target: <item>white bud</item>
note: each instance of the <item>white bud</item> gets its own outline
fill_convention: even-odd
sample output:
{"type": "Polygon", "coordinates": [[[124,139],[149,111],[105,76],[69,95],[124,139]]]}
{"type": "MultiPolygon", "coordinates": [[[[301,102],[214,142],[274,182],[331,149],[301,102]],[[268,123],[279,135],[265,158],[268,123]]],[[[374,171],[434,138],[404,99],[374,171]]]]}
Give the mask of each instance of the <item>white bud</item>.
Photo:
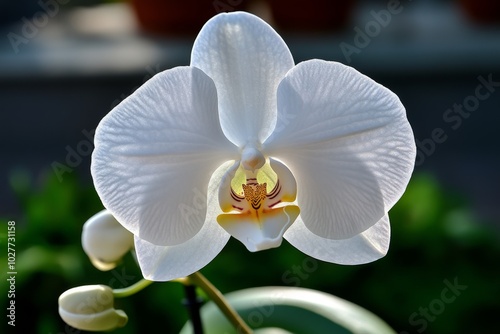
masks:
{"type": "Polygon", "coordinates": [[[82,245],[85,252],[89,257],[93,265],[100,270],[105,271],[115,268],[124,255],[134,247],[134,239],[133,234],[124,228],[113,216],[109,211],[103,210],[90,218],[83,226],[82,237],[82,245]]]}
{"type": "Polygon", "coordinates": [[[128,319],[127,315],[121,310],[117,310],[113,308],[114,300],[113,292],[110,287],[103,285],[89,285],[72,288],[66,291],[59,297],[59,313],[61,317],[66,323],[75,328],[88,331],[107,331],[122,327],[127,323],[128,319]]]}

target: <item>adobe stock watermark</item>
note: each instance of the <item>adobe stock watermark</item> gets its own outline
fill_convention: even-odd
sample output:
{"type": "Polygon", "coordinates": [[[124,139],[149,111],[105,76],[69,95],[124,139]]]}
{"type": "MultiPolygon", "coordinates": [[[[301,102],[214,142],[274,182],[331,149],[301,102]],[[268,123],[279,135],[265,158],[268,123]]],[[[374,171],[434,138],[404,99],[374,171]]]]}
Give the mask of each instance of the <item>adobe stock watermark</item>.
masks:
{"type": "Polygon", "coordinates": [[[59,182],[62,182],[64,174],[73,172],[74,168],[77,168],[82,162],[85,157],[89,156],[92,152],[94,147],[93,140],[95,129],[90,131],[85,129],[81,131],[84,139],[80,140],[74,148],[67,144],[65,148],[66,152],[64,163],[58,161],[54,161],[50,164],[53,171],[57,177],[59,182]]]}
{"type": "Polygon", "coordinates": [[[193,191],[191,202],[190,204],[182,203],[178,204],[178,209],[181,214],[181,218],[184,223],[188,225],[200,219],[204,221],[207,209],[207,194],[202,192],[197,188],[193,188],[192,193],[193,191]]]}
{"type": "MultiPolygon", "coordinates": [[[[192,197],[188,197],[187,202],[183,202],[179,203],[177,209],[179,210],[182,220],[186,226],[190,226],[192,223],[200,220],[205,221],[207,211],[207,207],[210,205],[207,190],[203,191],[196,187],[192,188],[192,197]]],[[[229,189],[233,176],[227,174],[226,175],[227,171],[217,179],[214,179],[208,182],[217,184],[219,189],[229,189]]],[[[228,164],[225,168],[231,168],[235,165],[228,164]]],[[[216,195],[217,199],[219,197],[216,195]]]]}
{"type": "MultiPolygon", "coordinates": [[[[299,265],[293,265],[291,269],[285,271],[281,278],[283,283],[292,286],[299,287],[303,281],[308,279],[312,273],[318,269],[318,261],[312,257],[306,256],[299,265]]],[[[270,296],[270,303],[266,303],[260,304],[256,303],[253,310],[246,316],[246,321],[251,327],[256,328],[260,327],[266,319],[272,316],[275,311],[275,306],[281,303],[282,295],[279,291],[270,296]]],[[[238,333],[242,333],[241,328],[238,328],[238,333]]]]}
{"type": "Polygon", "coordinates": [[[50,19],[54,17],[59,13],[61,5],[67,4],[71,0],[39,0],[37,3],[40,8],[29,20],[26,16],[21,18],[22,25],[18,33],[10,31],[7,35],[7,37],[15,53],[19,53],[21,45],[26,44],[38,35],[39,31],[49,23],[50,19]]]}
{"type": "MultiPolygon", "coordinates": [[[[82,163],[84,158],[88,157],[92,152],[94,148],[94,139],[95,129],[90,130],[84,129],[81,132],[84,138],[79,141],[74,147],[67,144],[65,148],[66,152],[64,162],[54,161],[51,164],[51,168],[56,175],[59,182],[62,182],[64,174],[70,173],[82,163]]],[[[160,65],[158,64],[153,67],[148,65],[145,69],[147,73],[143,78],[142,83],[143,84],[161,71],[160,65]]],[[[133,88],[128,95],[123,93],[110,104],[110,109],[112,109],[128,96],[134,92],[140,85],[133,88]]]]}
{"type": "MultiPolygon", "coordinates": [[[[372,20],[366,22],[363,30],[359,26],[354,27],[355,36],[353,40],[353,45],[342,41],[339,46],[348,64],[351,63],[353,54],[358,54],[370,44],[373,39],[380,35],[383,29],[387,27],[391,22],[393,16],[401,13],[404,8],[399,0],[390,0],[387,4],[387,8],[377,11],[373,10],[369,12],[372,20]]],[[[406,0],[409,2],[413,0],[406,0]]]]}
{"type": "MultiPolygon", "coordinates": [[[[264,323],[265,319],[271,317],[275,311],[275,305],[279,305],[283,297],[281,292],[275,292],[269,296],[270,300],[270,303],[262,303],[254,302],[254,309],[248,314],[246,318],[246,322],[250,327],[255,328],[259,328],[264,323]]],[[[243,333],[241,327],[237,327],[237,333],[239,334],[243,333]]]]}
{"type": "Polygon", "coordinates": [[[283,283],[297,287],[301,285],[303,281],[308,279],[312,273],[318,269],[318,261],[311,257],[306,257],[300,265],[293,265],[291,269],[285,271],[281,278],[283,283]]]}
{"type": "Polygon", "coordinates": [[[112,109],[115,107],[126,98],[138,89],[141,85],[145,83],[154,76],[162,71],[162,70],[159,64],[156,64],[154,67],[149,65],[145,67],[146,74],[143,78],[141,84],[132,88],[129,94],[123,93],[116,99],[111,103],[110,109],[112,109]]]}
{"type": "Polygon", "coordinates": [[[494,81],[491,72],[486,78],[480,75],[477,78],[478,83],[474,89],[474,93],[465,97],[461,103],[454,103],[453,106],[445,110],[442,116],[443,121],[449,128],[437,127],[433,129],[428,137],[421,140],[416,139],[417,151],[416,166],[419,166],[423,164],[427,158],[434,154],[438,145],[444,143],[448,138],[447,131],[454,130],[458,130],[462,125],[464,120],[469,118],[473,113],[479,109],[481,102],[487,100],[496,90],[500,85],[500,81],[494,81]]]}
{"type": "MultiPolygon", "coordinates": [[[[422,333],[428,328],[429,324],[435,321],[439,315],[443,314],[448,306],[456,301],[456,300],[469,286],[458,283],[458,277],[455,277],[452,282],[446,278],[443,282],[445,286],[441,291],[439,297],[429,302],[429,304],[424,307],[419,307],[418,311],[412,313],[409,317],[408,321],[410,325],[416,328],[417,333],[422,333]]],[[[409,334],[411,332],[403,331],[398,334],[409,334]]]]}

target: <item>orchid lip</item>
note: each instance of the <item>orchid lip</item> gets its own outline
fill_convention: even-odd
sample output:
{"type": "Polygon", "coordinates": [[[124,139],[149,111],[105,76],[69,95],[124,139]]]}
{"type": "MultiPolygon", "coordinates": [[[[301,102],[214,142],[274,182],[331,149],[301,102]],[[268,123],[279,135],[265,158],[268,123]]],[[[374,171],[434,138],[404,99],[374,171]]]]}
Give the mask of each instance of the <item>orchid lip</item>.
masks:
{"type": "Polygon", "coordinates": [[[219,203],[224,213],[217,217],[218,224],[231,235],[242,242],[251,252],[277,247],[281,245],[283,235],[296,219],[300,212],[299,207],[289,202],[294,202],[296,195],[296,183],[294,177],[285,165],[273,159],[270,160],[258,170],[254,172],[246,170],[243,165],[235,163],[234,167],[229,169],[219,189],[219,203]],[[232,185],[227,179],[237,180],[232,185]],[[241,186],[236,190],[232,187],[238,185],[239,182],[241,186]]]}
{"type": "Polygon", "coordinates": [[[280,246],[283,240],[281,236],[280,237],[272,239],[264,239],[257,241],[251,238],[247,238],[247,242],[244,243],[247,248],[250,252],[256,252],[262,250],[270,249],[272,248],[276,248],[280,246]]]}

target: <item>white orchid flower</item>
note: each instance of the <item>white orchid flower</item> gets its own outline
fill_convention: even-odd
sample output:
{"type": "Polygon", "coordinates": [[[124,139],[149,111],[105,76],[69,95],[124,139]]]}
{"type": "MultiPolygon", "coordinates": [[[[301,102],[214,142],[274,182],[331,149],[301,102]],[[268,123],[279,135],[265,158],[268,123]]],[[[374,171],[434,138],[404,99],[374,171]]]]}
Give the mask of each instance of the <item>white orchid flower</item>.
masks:
{"type": "Polygon", "coordinates": [[[218,15],[207,22],[197,37],[192,52],[190,66],[173,68],[156,75],[104,117],[97,128],[91,169],[96,189],[104,205],[124,227],[135,235],[135,249],[144,276],[150,280],[164,281],[187,275],[205,266],[220,252],[232,234],[252,252],[279,246],[283,237],[304,253],[325,261],[344,264],[357,264],[373,261],[387,254],[390,236],[388,211],[403,194],[412,173],[416,152],[413,135],[403,105],[394,93],[350,67],[334,62],[311,60],[295,65],[290,51],[279,35],[264,21],[248,13],[238,12],[218,15]]]}

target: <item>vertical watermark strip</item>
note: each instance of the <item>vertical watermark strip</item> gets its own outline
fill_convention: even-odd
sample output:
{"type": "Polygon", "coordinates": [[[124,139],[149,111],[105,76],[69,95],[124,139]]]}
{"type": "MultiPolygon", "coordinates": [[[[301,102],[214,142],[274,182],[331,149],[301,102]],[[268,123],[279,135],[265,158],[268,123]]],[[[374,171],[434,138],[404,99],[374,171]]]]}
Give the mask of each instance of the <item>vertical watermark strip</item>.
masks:
{"type": "Polygon", "coordinates": [[[15,298],[16,288],[16,277],[17,273],[16,268],[16,225],[15,221],[9,221],[7,225],[7,273],[7,287],[8,285],[7,294],[8,302],[7,313],[6,315],[8,320],[7,321],[8,325],[15,327],[16,315],[16,302],[15,298]]]}

